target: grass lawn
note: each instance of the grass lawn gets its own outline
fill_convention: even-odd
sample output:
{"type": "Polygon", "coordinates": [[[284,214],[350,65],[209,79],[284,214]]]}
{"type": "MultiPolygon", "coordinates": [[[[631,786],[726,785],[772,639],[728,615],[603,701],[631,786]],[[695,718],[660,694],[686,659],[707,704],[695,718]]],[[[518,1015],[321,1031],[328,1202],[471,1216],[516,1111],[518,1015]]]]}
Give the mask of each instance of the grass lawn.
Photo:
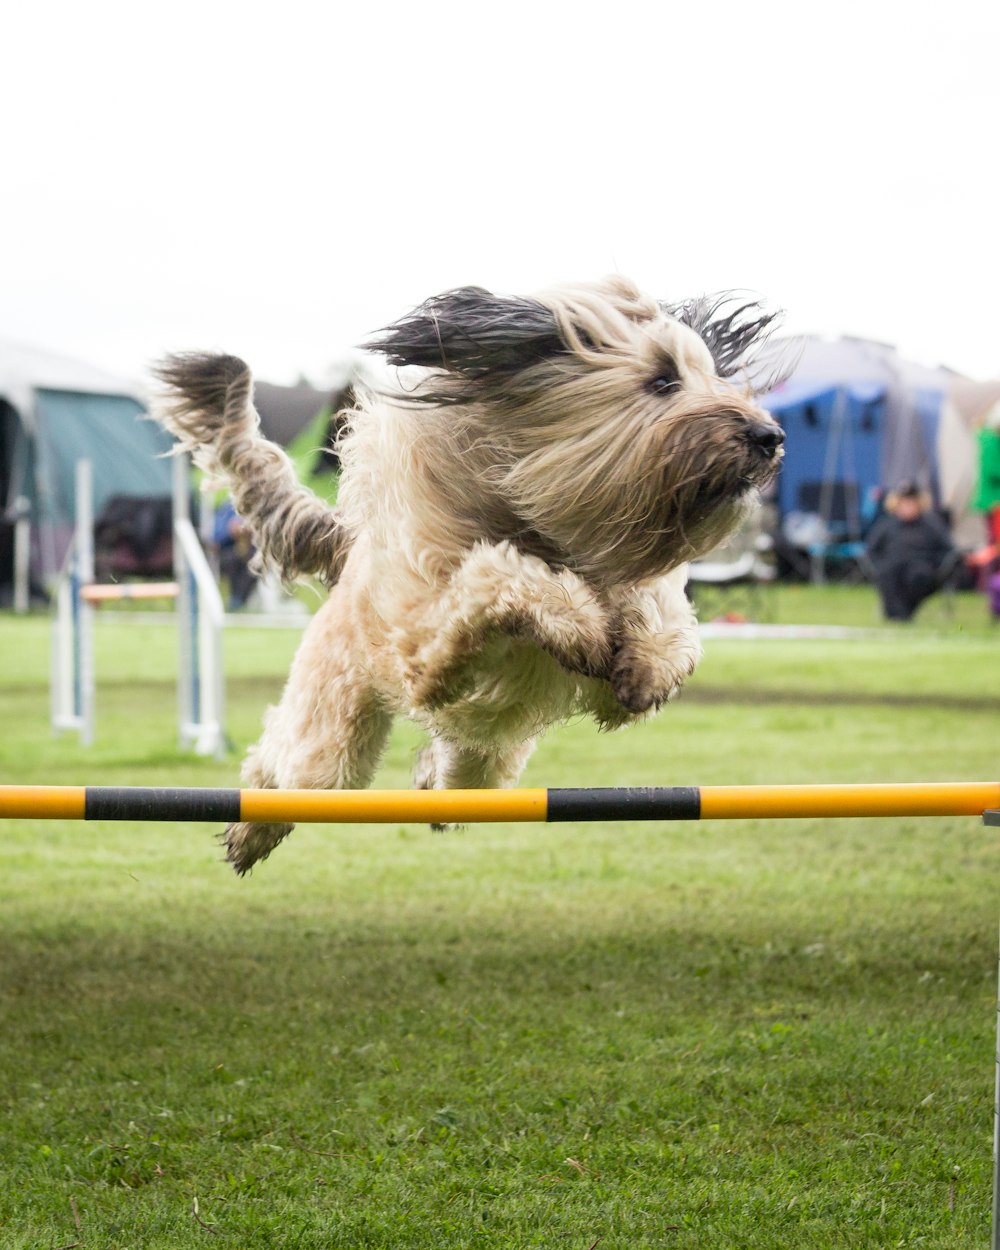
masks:
{"type": "MultiPolygon", "coordinates": [[[[996,1006],[998,833],[968,818],[479,827],[440,835],[419,826],[301,828],[247,880],[234,877],[207,826],[6,821],[0,896],[0,1245],[1,1250],[409,1247],[683,1248],[978,1247],[988,1242],[996,1006]]],[[[917,626],[844,641],[712,641],[687,693],[647,727],[605,737],[583,722],[550,734],[530,764],[526,785],[710,784],[776,781],[991,780],[997,776],[1000,636],[986,626],[981,600],[960,597],[950,612],[931,604],[917,626]]],[[[49,736],[47,699],[48,620],[0,618],[0,780],[23,783],[235,785],[239,764],[183,756],[174,748],[174,634],[139,618],[97,623],[98,727],[93,748],[49,736]]],[[[226,638],[230,730],[240,751],[254,738],[264,704],[277,697],[297,634],[234,628],[226,638]]],[[[871,594],[835,586],[776,591],[775,618],[878,624],[871,594]]],[[[417,734],[401,725],[392,740],[378,783],[406,786],[417,734]]]]}

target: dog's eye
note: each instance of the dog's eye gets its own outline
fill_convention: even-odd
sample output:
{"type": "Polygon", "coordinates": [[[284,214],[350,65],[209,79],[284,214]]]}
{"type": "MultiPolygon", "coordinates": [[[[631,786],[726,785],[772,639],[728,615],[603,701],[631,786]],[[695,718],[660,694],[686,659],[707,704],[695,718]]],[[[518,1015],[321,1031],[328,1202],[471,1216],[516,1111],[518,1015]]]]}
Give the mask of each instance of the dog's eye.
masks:
{"type": "Polygon", "coordinates": [[[653,394],[660,396],[668,396],[677,392],[681,387],[681,380],[675,368],[669,367],[663,369],[657,376],[647,383],[647,389],[653,394]]]}

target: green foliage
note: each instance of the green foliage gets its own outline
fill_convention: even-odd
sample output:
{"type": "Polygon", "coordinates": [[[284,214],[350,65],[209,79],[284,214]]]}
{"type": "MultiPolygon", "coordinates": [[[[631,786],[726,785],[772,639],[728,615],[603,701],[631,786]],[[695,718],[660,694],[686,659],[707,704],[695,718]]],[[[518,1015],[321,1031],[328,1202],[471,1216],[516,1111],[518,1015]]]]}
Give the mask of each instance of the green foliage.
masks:
{"type": "MultiPolygon", "coordinates": [[[[966,819],[480,826],[444,835],[420,827],[303,827],[247,880],[227,870],[208,826],[5,821],[0,904],[0,1169],[0,1247],[184,1250],[189,1247],[596,1247],[970,1247],[984,1244],[989,1221],[996,966],[996,832],[966,819]]],[[[998,774],[995,700],[1000,664],[997,635],[953,620],[844,641],[708,641],[704,663],[684,696],[646,727],[610,736],[578,723],[550,735],[531,762],[526,785],[991,779],[998,774]]],[[[9,783],[234,785],[239,764],[183,756],[174,746],[174,636],[168,625],[98,620],[98,743],[88,751],[47,729],[47,621],[0,618],[0,774],[9,783]]],[[[278,697],[297,634],[231,629],[226,638],[230,728],[239,750],[254,739],[264,703],[278,697]]],[[[417,734],[403,725],[393,737],[378,783],[406,786],[417,734]]]]}
{"type": "Polygon", "coordinates": [[[333,472],[317,472],[321,449],[326,445],[331,414],[328,407],[324,407],[293,441],[287,449],[300,480],[315,493],[332,505],[336,503],[340,475],[333,472]]]}

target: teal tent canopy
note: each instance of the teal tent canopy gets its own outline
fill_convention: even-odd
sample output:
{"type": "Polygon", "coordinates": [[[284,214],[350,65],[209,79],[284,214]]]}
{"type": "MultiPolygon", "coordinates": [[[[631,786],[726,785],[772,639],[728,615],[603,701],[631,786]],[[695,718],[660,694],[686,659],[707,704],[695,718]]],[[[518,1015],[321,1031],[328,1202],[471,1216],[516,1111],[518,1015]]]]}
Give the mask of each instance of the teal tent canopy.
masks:
{"type": "Polygon", "coordinates": [[[30,525],[30,582],[37,591],[49,588],[63,564],[73,530],[75,511],[75,464],[82,457],[92,461],[95,516],[115,494],[150,498],[169,497],[171,490],[170,437],[148,417],[141,387],[71,359],[0,340],[0,603],[9,599],[13,577],[13,531],[15,519],[26,516],[30,525]]]}

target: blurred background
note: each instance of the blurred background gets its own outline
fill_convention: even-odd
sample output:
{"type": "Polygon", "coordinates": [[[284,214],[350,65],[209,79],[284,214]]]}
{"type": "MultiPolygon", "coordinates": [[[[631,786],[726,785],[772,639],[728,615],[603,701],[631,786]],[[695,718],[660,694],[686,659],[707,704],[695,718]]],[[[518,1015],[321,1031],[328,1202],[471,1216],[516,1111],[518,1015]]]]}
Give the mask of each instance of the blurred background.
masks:
{"type": "MultiPolygon", "coordinates": [[[[788,380],[763,398],[788,431],[786,464],[776,491],[733,548],[694,573],[704,599],[717,582],[873,583],[864,545],[895,491],[906,484],[942,522],[962,560],[941,568],[941,586],[986,595],[996,556],[998,342],[995,139],[1000,100],[994,58],[1000,15],[974,0],[927,10],[892,2],[805,14],[792,3],[669,7],[511,4],[486,12],[444,2],[384,14],[349,4],[327,13],[293,1],[276,14],[252,14],[232,3],[131,6],[102,0],[84,11],[61,2],[24,9],[7,20],[10,58],[1,83],[8,179],[0,219],[0,601],[44,603],[63,565],[75,510],[74,461],[94,460],[94,517],[140,533],[136,574],[169,573],[159,534],[166,506],[129,503],[170,494],[161,435],[135,418],[148,400],[150,362],[172,349],[229,349],[253,364],[265,429],[292,450],[312,486],[335,492],[336,407],[358,364],[357,343],[431,294],[467,282],[515,293],[620,271],[665,300],[735,289],[785,312],[774,358],[788,380]]],[[[761,616],[761,605],[711,602],[709,615],[761,616]]],[[[201,514],[202,536],[217,549],[216,518],[201,514]]]]}

